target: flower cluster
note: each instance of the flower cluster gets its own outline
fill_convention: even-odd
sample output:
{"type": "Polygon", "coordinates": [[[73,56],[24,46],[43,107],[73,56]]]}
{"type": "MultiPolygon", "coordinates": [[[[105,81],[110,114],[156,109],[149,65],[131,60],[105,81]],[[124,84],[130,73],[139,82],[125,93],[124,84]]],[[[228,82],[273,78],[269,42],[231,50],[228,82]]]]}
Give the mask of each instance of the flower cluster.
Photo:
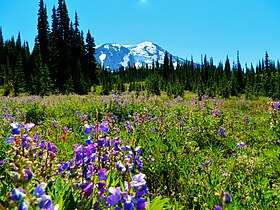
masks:
{"type": "Polygon", "coordinates": [[[10,161],[7,165],[11,170],[15,187],[9,196],[9,200],[14,202],[9,204],[9,206],[13,206],[18,205],[18,209],[24,210],[28,210],[29,206],[33,208],[38,205],[40,209],[53,210],[58,209],[58,205],[53,206],[52,203],[51,197],[44,192],[47,183],[42,183],[35,187],[33,194],[30,191],[34,185],[51,175],[52,171],[51,166],[53,161],[56,156],[56,153],[58,149],[55,145],[50,142],[46,142],[36,133],[32,136],[30,132],[36,125],[32,123],[23,124],[25,123],[14,123],[10,123],[12,136],[7,139],[4,143],[12,145],[12,150],[8,152],[10,161]],[[36,171],[36,175],[33,174],[35,169],[40,169],[36,171]],[[36,176],[36,180],[32,178],[36,176]]]}
{"type": "Polygon", "coordinates": [[[112,139],[106,135],[109,130],[109,126],[107,122],[103,122],[101,123],[97,123],[93,126],[85,124],[84,129],[84,133],[88,135],[85,144],[80,144],[74,147],[74,156],[72,161],[67,162],[63,162],[58,166],[57,175],[60,174],[64,178],[73,179],[73,181],[76,185],[77,189],[82,191],[82,197],[86,197],[89,199],[98,198],[94,205],[94,208],[108,207],[122,205],[126,209],[133,209],[135,206],[138,209],[145,209],[147,203],[142,196],[148,193],[146,182],[144,179],[144,174],[137,174],[135,172],[142,171],[143,165],[141,154],[141,148],[138,146],[136,147],[125,144],[123,145],[121,140],[117,137],[112,139]],[[111,186],[112,183],[107,183],[107,178],[111,173],[122,173],[122,176],[126,178],[124,191],[122,193],[120,187],[111,186]],[[132,177],[132,181],[129,181],[131,176],[130,174],[136,174],[132,177]],[[136,193],[132,196],[132,189],[136,193]],[[90,135],[94,132],[95,136],[90,135]]]}
{"type": "Polygon", "coordinates": [[[225,209],[228,204],[230,204],[230,203],[232,200],[232,198],[230,194],[223,191],[221,191],[221,192],[217,194],[219,198],[219,205],[217,205],[213,208],[216,210],[221,210],[225,209]]]}
{"type": "Polygon", "coordinates": [[[226,138],[225,131],[226,133],[226,129],[221,126],[220,125],[219,131],[219,135],[224,138],[226,138]]]}
{"type": "Polygon", "coordinates": [[[45,191],[46,183],[42,183],[35,187],[35,188],[32,195],[34,196],[30,197],[32,196],[26,196],[27,193],[25,189],[19,188],[14,188],[11,193],[9,197],[9,199],[13,201],[17,204],[18,204],[18,209],[21,210],[28,210],[28,207],[31,206],[37,206],[41,209],[50,210],[56,210],[60,207],[59,206],[57,203],[54,207],[50,196],[45,194],[45,191]]]}

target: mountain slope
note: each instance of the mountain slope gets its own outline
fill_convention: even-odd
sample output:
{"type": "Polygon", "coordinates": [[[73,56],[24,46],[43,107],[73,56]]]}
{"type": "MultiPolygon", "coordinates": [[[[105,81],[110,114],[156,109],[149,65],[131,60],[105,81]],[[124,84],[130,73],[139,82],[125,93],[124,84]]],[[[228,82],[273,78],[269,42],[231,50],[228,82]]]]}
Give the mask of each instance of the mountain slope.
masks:
{"type": "MultiPolygon", "coordinates": [[[[134,45],[109,44],[100,45],[96,49],[96,56],[95,54],[96,59],[100,65],[106,68],[110,68],[111,70],[115,70],[122,66],[124,67],[136,65],[134,66],[139,67],[148,64],[148,67],[152,65],[153,61],[155,62],[158,60],[160,64],[163,64],[164,56],[166,50],[155,44],[150,42],[142,42],[142,43],[134,45]]],[[[174,65],[176,66],[177,60],[177,56],[172,56],[174,65]]],[[[183,63],[185,59],[179,58],[179,62],[183,63]]],[[[169,52],[167,56],[170,56],[169,52]]]]}

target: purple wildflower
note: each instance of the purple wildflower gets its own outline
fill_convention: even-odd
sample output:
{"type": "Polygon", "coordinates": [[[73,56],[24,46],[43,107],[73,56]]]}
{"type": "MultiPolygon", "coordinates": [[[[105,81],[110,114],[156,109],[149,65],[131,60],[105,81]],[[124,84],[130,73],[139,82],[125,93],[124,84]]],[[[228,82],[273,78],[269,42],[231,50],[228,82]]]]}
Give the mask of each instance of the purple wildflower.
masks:
{"type": "Polygon", "coordinates": [[[86,134],[90,134],[92,132],[93,126],[86,124],[84,126],[85,128],[84,133],[86,134]]]}
{"type": "Polygon", "coordinates": [[[15,138],[16,137],[12,136],[8,138],[5,142],[6,144],[10,144],[14,142],[15,138]]]}
{"type": "Polygon", "coordinates": [[[228,193],[224,193],[224,200],[223,200],[227,206],[232,200],[232,198],[230,194],[228,193]]]}
{"type": "Polygon", "coordinates": [[[45,187],[48,185],[46,183],[42,183],[40,184],[34,189],[33,194],[34,196],[41,197],[43,194],[44,196],[45,187]]]}
{"type": "Polygon", "coordinates": [[[219,131],[219,135],[224,138],[226,138],[225,131],[226,133],[226,129],[221,126],[220,125],[219,131]]]}
{"type": "Polygon", "coordinates": [[[98,172],[99,173],[97,173],[100,180],[106,180],[107,179],[107,175],[105,174],[106,170],[105,168],[101,168],[98,172]]]}
{"type": "Polygon", "coordinates": [[[107,197],[107,202],[110,206],[114,206],[118,204],[118,203],[121,199],[121,192],[120,188],[111,187],[107,190],[111,193],[111,195],[107,197]]]}
{"type": "Polygon", "coordinates": [[[25,169],[24,172],[25,173],[24,178],[25,182],[29,182],[33,176],[33,173],[29,170],[31,169],[25,169]]]}
{"type": "Polygon", "coordinates": [[[145,198],[139,198],[137,201],[136,205],[137,209],[138,210],[144,210],[148,204],[148,202],[146,202],[145,198]]]}
{"type": "Polygon", "coordinates": [[[214,210],[222,210],[222,207],[220,206],[215,205],[214,210]]]}
{"type": "Polygon", "coordinates": [[[18,210],[28,210],[28,205],[24,202],[20,202],[19,205],[18,210]]]}
{"type": "Polygon", "coordinates": [[[20,188],[15,188],[12,190],[12,194],[9,196],[9,200],[10,199],[14,201],[19,201],[23,198],[26,197],[26,191],[24,189],[20,188]]]}
{"type": "Polygon", "coordinates": [[[98,185],[98,189],[101,193],[105,193],[106,191],[107,190],[103,187],[105,187],[107,183],[105,182],[99,182],[98,185]]]}
{"type": "Polygon", "coordinates": [[[26,123],[24,127],[27,132],[31,130],[33,127],[34,129],[35,124],[33,123],[27,123],[27,125],[26,123]]]}
{"type": "Polygon", "coordinates": [[[100,131],[104,132],[102,133],[107,133],[109,130],[109,126],[108,122],[102,122],[100,125],[100,131]]]}
{"type": "Polygon", "coordinates": [[[51,197],[48,195],[43,194],[40,198],[41,198],[41,200],[38,205],[40,209],[48,209],[52,207],[52,204],[51,197]]]}
{"type": "Polygon", "coordinates": [[[241,143],[237,143],[236,146],[237,149],[241,150],[244,146],[245,145],[244,142],[239,142],[241,143]]]}
{"type": "Polygon", "coordinates": [[[56,128],[58,124],[58,122],[56,121],[52,121],[52,125],[56,128]]]}
{"type": "Polygon", "coordinates": [[[10,125],[12,128],[12,134],[19,134],[20,132],[20,124],[18,123],[11,123],[10,125]]]}

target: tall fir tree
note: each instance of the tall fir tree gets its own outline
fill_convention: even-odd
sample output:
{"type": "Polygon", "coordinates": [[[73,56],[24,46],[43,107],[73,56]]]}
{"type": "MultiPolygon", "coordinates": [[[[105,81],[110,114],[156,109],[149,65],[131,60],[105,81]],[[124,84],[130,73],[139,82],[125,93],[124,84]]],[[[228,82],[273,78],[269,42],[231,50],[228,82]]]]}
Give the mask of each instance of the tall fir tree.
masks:
{"type": "Polygon", "coordinates": [[[89,81],[91,85],[96,84],[98,84],[98,66],[94,54],[95,56],[95,44],[94,39],[91,34],[89,30],[88,31],[86,37],[86,43],[85,47],[86,53],[86,68],[85,75],[89,75],[88,76],[90,79],[90,81],[89,81]]]}
{"type": "Polygon", "coordinates": [[[46,66],[50,66],[50,48],[49,44],[50,40],[49,36],[50,36],[49,26],[47,12],[46,5],[44,4],[44,0],[40,0],[39,3],[38,18],[37,23],[37,27],[38,33],[37,38],[40,48],[40,50],[42,58],[42,63],[48,65],[46,66]]]}
{"type": "Polygon", "coordinates": [[[22,93],[26,91],[26,82],[23,67],[22,62],[22,58],[20,54],[17,59],[16,66],[14,70],[12,83],[14,90],[14,96],[18,96],[21,92],[22,93]]]}

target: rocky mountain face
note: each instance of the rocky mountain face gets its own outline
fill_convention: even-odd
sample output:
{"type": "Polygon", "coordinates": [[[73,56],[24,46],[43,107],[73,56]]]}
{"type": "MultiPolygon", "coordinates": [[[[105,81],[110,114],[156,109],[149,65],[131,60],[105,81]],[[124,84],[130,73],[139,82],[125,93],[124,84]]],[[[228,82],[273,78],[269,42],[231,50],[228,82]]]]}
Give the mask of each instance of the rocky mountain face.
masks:
{"type": "MultiPolygon", "coordinates": [[[[150,42],[142,42],[142,43],[134,45],[109,44],[100,45],[96,49],[96,54],[95,56],[97,61],[102,67],[106,68],[110,68],[111,70],[115,70],[121,67],[121,66],[125,67],[132,66],[140,67],[147,64],[150,68],[152,65],[152,63],[157,61],[161,64],[163,64],[165,54],[166,50],[155,44],[150,42]]],[[[177,63],[177,56],[171,56],[175,67],[177,63]]],[[[182,58],[178,58],[179,62],[182,63],[186,61],[182,58]]],[[[168,52],[168,58],[170,55],[168,52]]]]}

